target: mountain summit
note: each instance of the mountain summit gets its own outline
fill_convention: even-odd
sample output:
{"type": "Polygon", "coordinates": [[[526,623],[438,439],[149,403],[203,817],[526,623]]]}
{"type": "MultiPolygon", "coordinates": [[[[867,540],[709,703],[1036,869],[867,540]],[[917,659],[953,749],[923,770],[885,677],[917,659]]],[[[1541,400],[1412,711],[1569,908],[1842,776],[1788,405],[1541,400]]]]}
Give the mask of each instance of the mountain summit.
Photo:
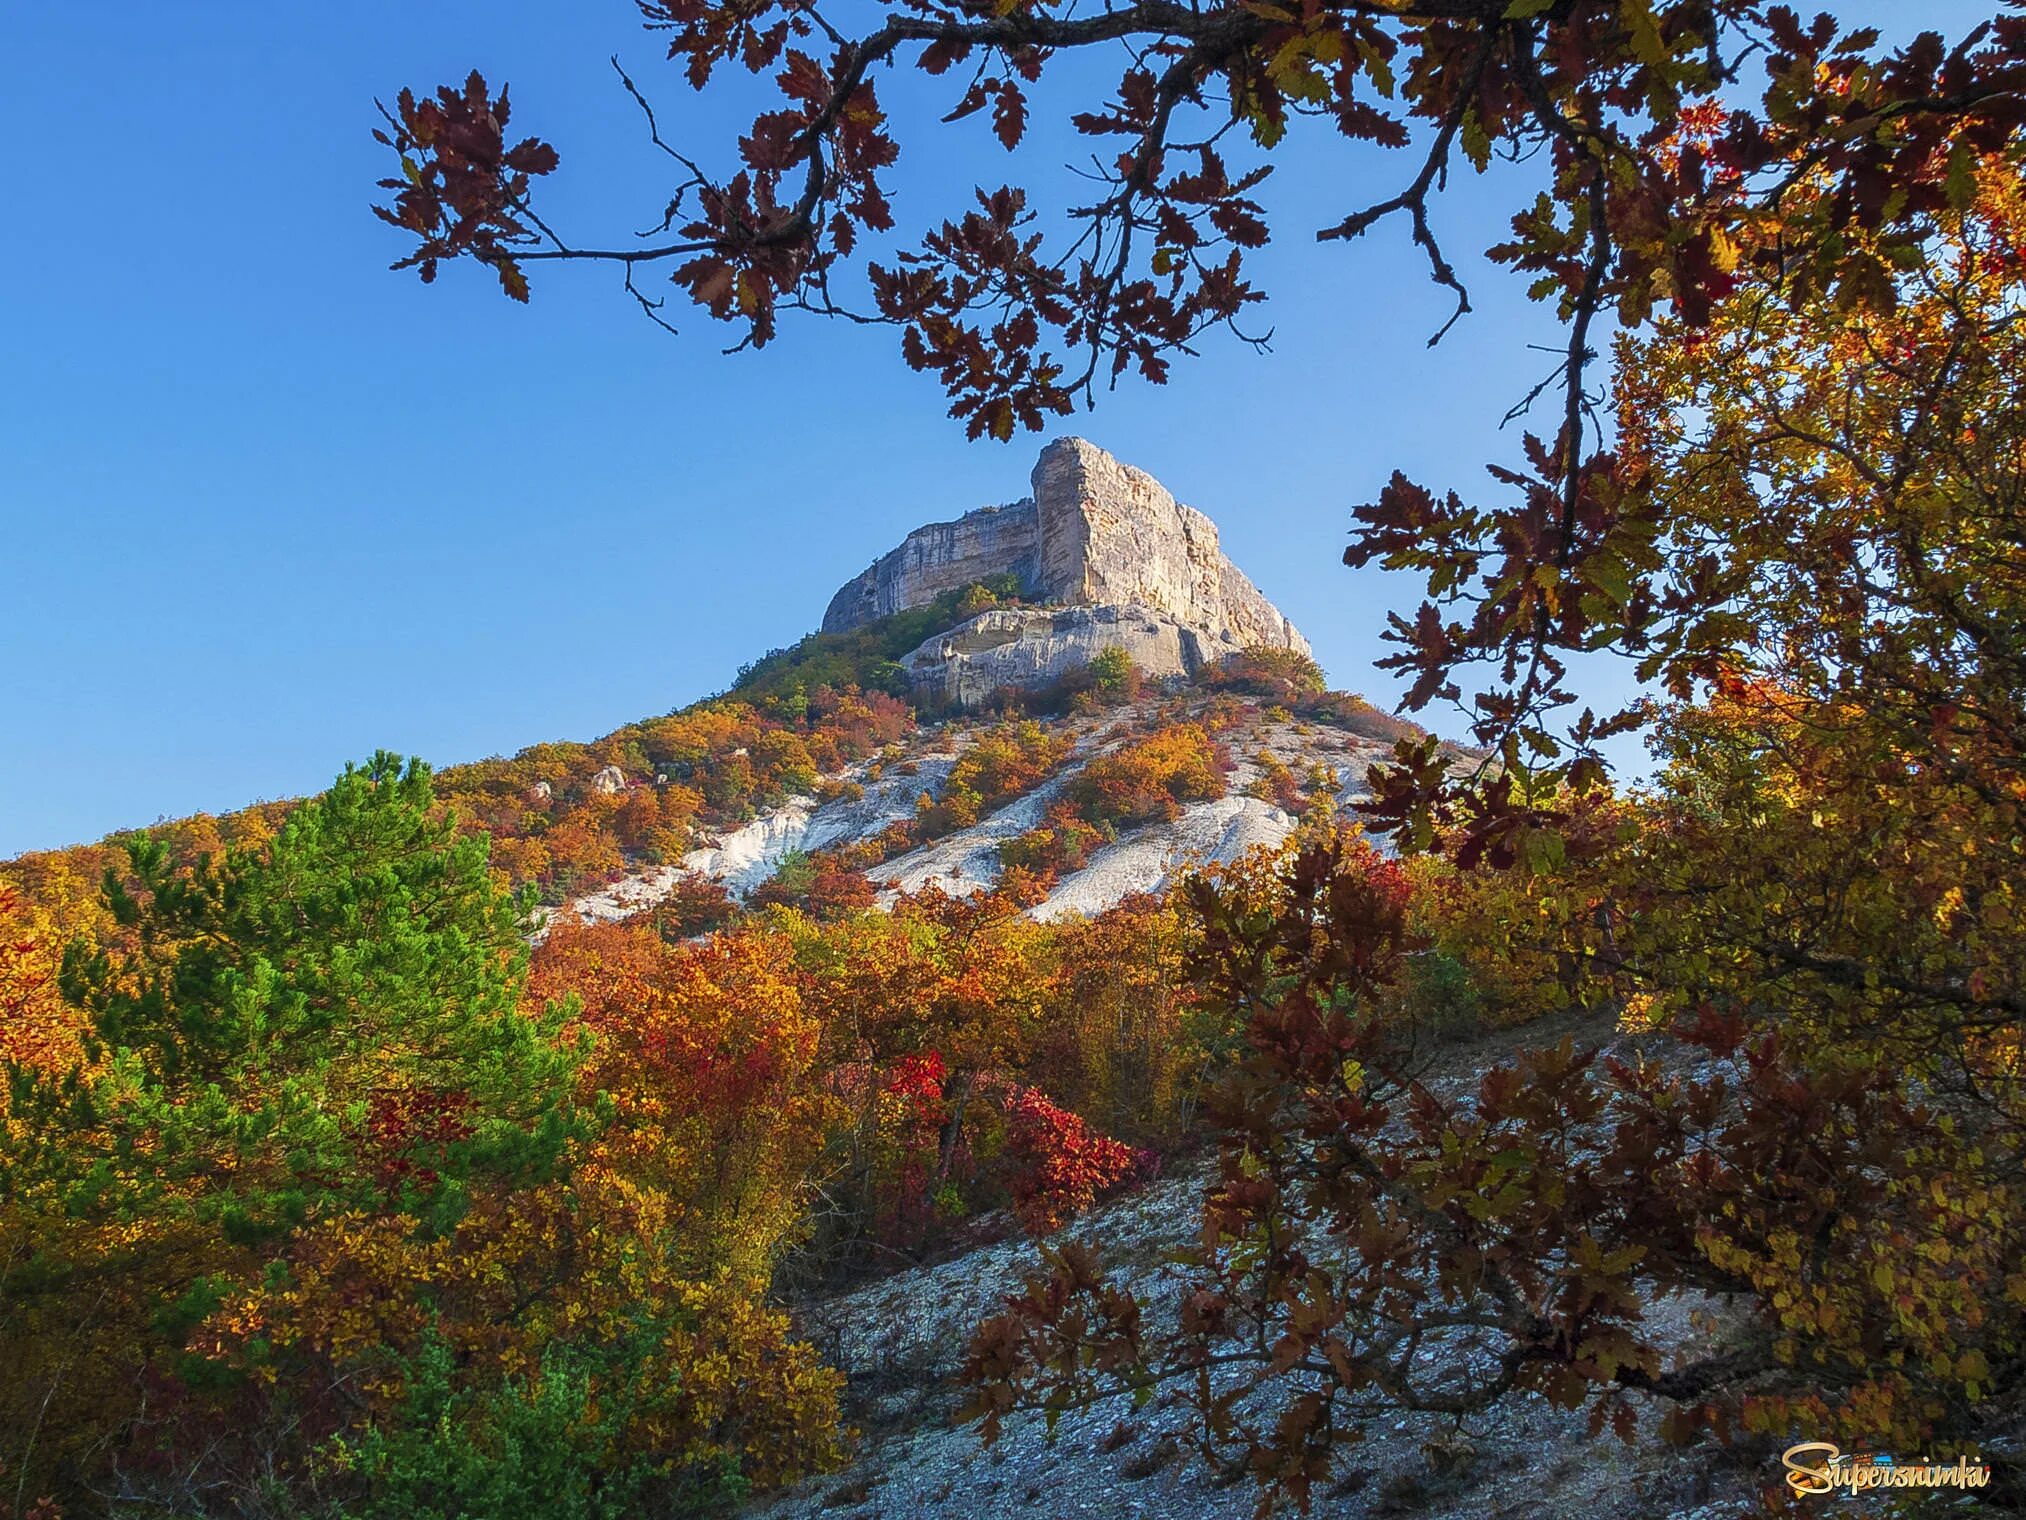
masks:
{"type": "Polygon", "coordinates": [[[927,641],[900,661],[919,691],[972,707],[998,689],[1044,686],[1107,647],[1120,647],[1151,677],[1188,676],[1232,653],[1256,646],[1310,653],[1306,639],[1222,552],[1217,527],[1204,513],[1178,502],[1157,480],[1085,440],[1071,437],[1047,445],[1033,469],[1031,497],[917,529],[835,593],[822,620],[823,632],[840,633],[928,604],[945,593],[994,578],[1011,577],[1033,607],[991,608],[927,641]]]}

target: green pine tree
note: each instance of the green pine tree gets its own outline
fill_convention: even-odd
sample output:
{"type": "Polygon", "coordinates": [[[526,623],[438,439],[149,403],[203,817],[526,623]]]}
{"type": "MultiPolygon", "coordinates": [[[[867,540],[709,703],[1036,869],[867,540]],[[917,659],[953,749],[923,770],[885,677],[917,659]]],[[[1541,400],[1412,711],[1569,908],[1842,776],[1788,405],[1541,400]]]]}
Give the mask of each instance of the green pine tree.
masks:
{"type": "Polygon", "coordinates": [[[116,954],[73,946],[62,979],[66,996],[90,1014],[108,1073],[75,1101],[113,1140],[71,1192],[76,1205],[128,1209],[191,1208],[243,1241],[264,1238],[331,1211],[385,1205],[390,1185],[428,1229],[448,1228],[479,1178],[529,1178],[556,1164],[569,1133],[576,1054],[556,1039],[562,1009],[531,1019],[518,1006],[527,962],[527,904],[491,879],[484,836],[462,836],[434,796],[427,766],[382,752],[295,811],[271,843],[178,867],[160,843],[144,837],[130,844],[131,882],[108,873],[105,892],[132,948],[116,954]],[[391,1126],[385,1116],[413,1110],[426,1118],[391,1126]]]}

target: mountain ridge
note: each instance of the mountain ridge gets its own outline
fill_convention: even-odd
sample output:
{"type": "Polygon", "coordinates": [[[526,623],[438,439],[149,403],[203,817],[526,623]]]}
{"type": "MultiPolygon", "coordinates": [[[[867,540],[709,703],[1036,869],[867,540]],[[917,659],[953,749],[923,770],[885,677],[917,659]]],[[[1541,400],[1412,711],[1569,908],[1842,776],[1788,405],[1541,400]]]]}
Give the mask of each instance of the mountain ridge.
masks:
{"type": "MultiPolygon", "coordinates": [[[[827,629],[753,662],[726,691],[585,742],[544,743],[438,772],[440,793],[466,826],[490,834],[495,869],[550,907],[598,922],[639,913],[702,912],[678,928],[709,927],[750,899],[783,896],[779,875],[811,855],[864,906],[933,884],[961,895],[1002,884],[1008,855],[1038,866],[1033,912],[1090,912],[1170,880],[1186,860],[1227,860],[1256,844],[1278,844],[1310,802],[1347,805],[1394,738],[1419,730],[1354,698],[1328,692],[1299,632],[1223,555],[1210,519],[1178,503],[1155,479],[1082,439],[1066,438],[1041,451],[1025,539],[1016,508],[989,508],[909,534],[908,544],[997,523],[998,541],[959,552],[948,544],[889,575],[881,592],[897,609],[864,623],[826,612],[827,629]],[[1198,733],[1220,776],[1161,802],[1156,817],[1068,816],[1058,805],[1091,764],[1159,733],[1188,749],[1198,733]],[[1033,751],[980,797],[956,770],[1009,746],[1033,751]]],[[[297,804],[281,801],[151,826],[177,854],[190,858],[267,839],[297,804]]],[[[35,852],[6,863],[6,875],[32,889],[53,871],[87,882],[122,865],[125,831],[63,850],[35,852]]],[[[891,551],[846,590],[898,562],[891,551]]]]}

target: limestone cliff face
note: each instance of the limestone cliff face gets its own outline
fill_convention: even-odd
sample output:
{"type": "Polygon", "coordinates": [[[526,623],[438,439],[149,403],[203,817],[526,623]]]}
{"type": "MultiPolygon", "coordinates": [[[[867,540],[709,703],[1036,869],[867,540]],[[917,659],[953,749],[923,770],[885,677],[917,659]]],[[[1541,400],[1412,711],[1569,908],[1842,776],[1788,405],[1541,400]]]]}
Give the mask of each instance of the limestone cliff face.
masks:
{"type": "Polygon", "coordinates": [[[1068,437],[1045,448],[1032,478],[1039,519],[1040,590],[1048,599],[1075,605],[1135,605],[1159,612],[1222,643],[1241,647],[1264,645],[1310,652],[1306,640],[1222,553],[1217,528],[1205,514],[1181,504],[1148,473],[1124,464],[1086,440],[1068,437]]]}
{"type": "Polygon", "coordinates": [[[1055,608],[1002,608],[990,610],[924,642],[901,660],[918,694],[958,707],[979,706],[1001,688],[1038,689],[1052,684],[1108,648],[1123,648],[1143,674],[1156,678],[1192,676],[1205,665],[1243,646],[1216,639],[1148,606],[1106,604],[1055,608]]]}
{"type": "Polygon", "coordinates": [[[1031,599],[1075,607],[1115,606],[1151,612],[1196,635],[1220,651],[1262,645],[1309,652],[1307,641],[1221,552],[1217,528],[1204,514],[1178,503],[1158,481],[1082,439],[1066,438],[1045,447],[1032,475],[1032,498],[920,529],[837,592],[823,618],[824,631],[838,632],[930,601],[944,591],[996,574],[1014,573],[1031,599]]]}
{"type": "Polygon", "coordinates": [[[834,595],[821,624],[823,632],[841,632],[934,600],[937,595],[995,575],[1013,573],[1029,588],[1038,583],[1038,515],[1031,499],[1010,505],[977,509],[951,522],[933,524],[920,528],[834,595]]]}

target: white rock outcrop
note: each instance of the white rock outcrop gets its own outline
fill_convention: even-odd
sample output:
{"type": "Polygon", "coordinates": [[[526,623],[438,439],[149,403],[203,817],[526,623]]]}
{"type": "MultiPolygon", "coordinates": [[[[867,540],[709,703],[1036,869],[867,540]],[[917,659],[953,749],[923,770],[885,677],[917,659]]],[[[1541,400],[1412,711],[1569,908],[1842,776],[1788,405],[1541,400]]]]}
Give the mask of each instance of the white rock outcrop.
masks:
{"type": "MultiPolygon", "coordinates": [[[[1225,651],[1259,645],[1310,652],[1306,639],[1223,553],[1217,528],[1205,514],[1178,502],[1157,480],[1081,438],[1064,438],[1045,447],[1033,472],[1031,498],[921,528],[838,591],[825,613],[823,630],[837,633],[932,601],[942,593],[995,575],[1012,574],[1032,601],[1073,608],[1114,607],[1151,615],[1196,636],[1202,647],[1191,662],[1174,636],[1161,635],[1167,650],[1141,663],[1166,674],[1184,673],[1225,651]]],[[[996,639],[1010,624],[975,619],[968,627],[977,639],[996,639]]]]}
{"type": "Polygon", "coordinates": [[[1206,664],[1240,648],[1144,606],[1099,605],[1058,608],[1006,608],[990,610],[924,642],[899,662],[908,673],[918,695],[961,707],[975,707],[1000,688],[1037,689],[1050,685],[1109,647],[1122,648],[1145,675],[1158,678],[1193,675],[1206,664]]]}
{"type": "Polygon", "coordinates": [[[914,531],[899,545],[839,590],[829,604],[821,625],[824,632],[842,632],[934,600],[938,594],[1003,574],[1013,574],[1030,590],[1039,585],[1039,519],[1032,499],[1010,505],[981,508],[950,522],[931,524],[914,531]]]}
{"type": "Polygon", "coordinates": [[[1156,479],[1081,438],[1065,438],[1044,448],[1032,477],[1039,522],[1039,590],[1046,599],[1074,605],[1120,604],[1147,607],[1225,644],[1310,650],[1306,639],[1222,553],[1218,529],[1205,514],[1179,503],[1156,479]]]}
{"type": "Polygon", "coordinates": [[[1185,871],[1207,865],[1232,863],[1254,848],[1277,849],[1295,828],[1295,819],[1280,808],[1251,796],[1231,796],[1187,806],[1178,818],[1142,829],[1098,851],[1083,869],[1061,879],[1033,915],[1044,920],[1075,914],[1095,915],[1135,892],[1161,892],[1185,871]]]}

